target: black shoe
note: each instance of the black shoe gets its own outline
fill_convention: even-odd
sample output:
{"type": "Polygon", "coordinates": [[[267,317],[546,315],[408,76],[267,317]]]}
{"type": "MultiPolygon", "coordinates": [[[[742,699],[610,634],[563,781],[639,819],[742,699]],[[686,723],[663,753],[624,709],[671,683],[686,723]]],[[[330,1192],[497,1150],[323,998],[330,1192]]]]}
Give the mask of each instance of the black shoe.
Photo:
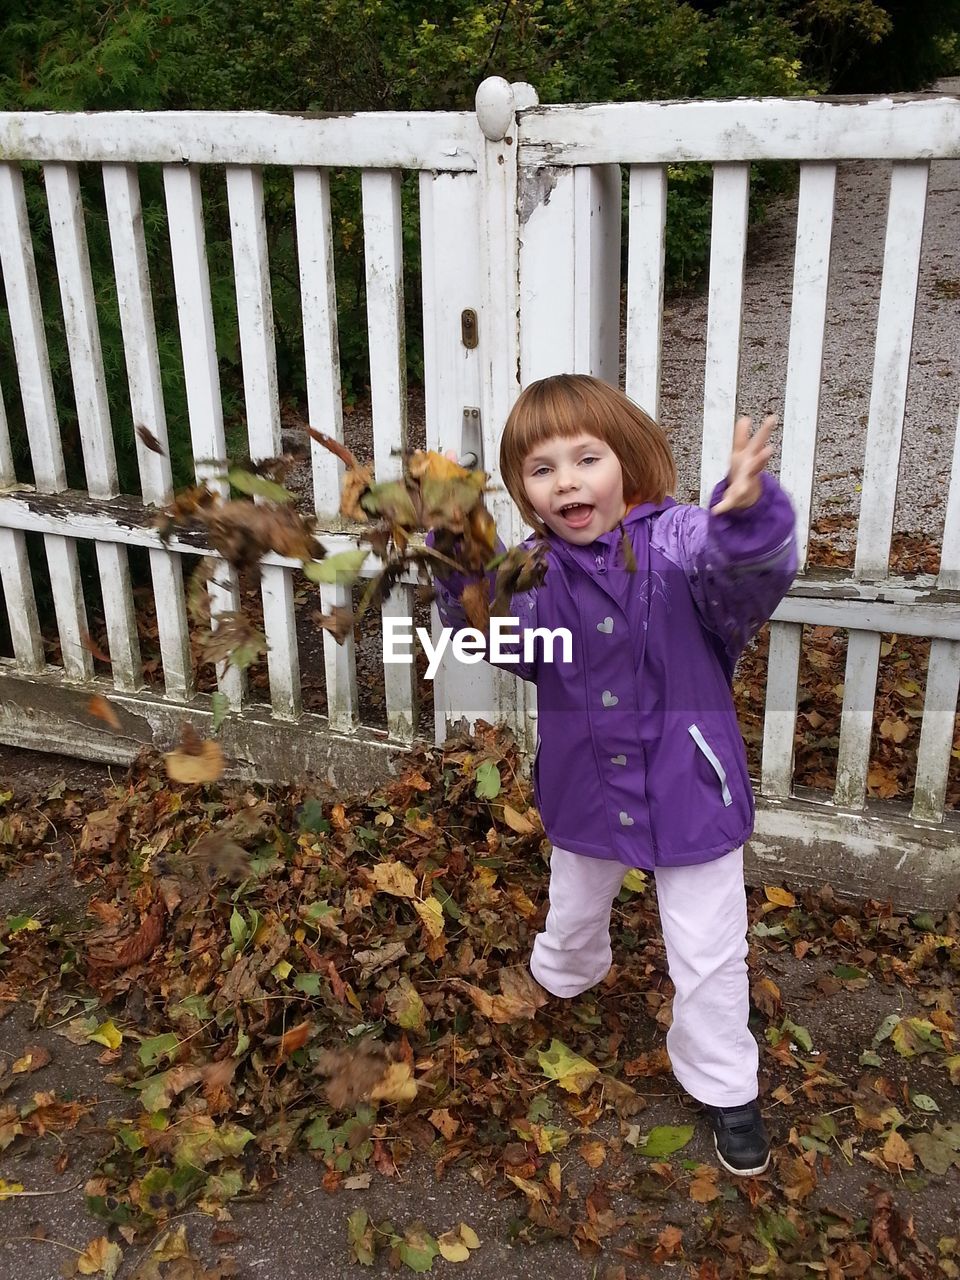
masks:
{"type": "Polygon", "coordinates": [[[770,1158],[770,1142],[757,1101],[735,1107],[705,1107],[713,1129],[715,1146],[721,1165],[729,1172],[738,1176],[752,1176],[761,1174],[767,1169],[770,1158]]]}

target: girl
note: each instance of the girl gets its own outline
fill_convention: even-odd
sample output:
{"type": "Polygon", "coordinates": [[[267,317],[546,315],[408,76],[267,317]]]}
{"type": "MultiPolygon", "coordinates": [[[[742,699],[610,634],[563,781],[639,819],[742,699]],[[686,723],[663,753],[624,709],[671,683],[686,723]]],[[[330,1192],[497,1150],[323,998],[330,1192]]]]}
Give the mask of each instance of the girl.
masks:
{"type": "MultiPolygon", "coordinates": [[[[748,1027],[747,924],[742,845],[753,829],[754,801],[731,691],[733,667],[746,641],[768,619],[794,578],[797,563],[792,506],[774,478],[766,472],[772,418],[751,438],[749,417],[738,419],[728,475],[713,492],[709,511],[667,497],[677,476],[666,436],[653,420],[619,391],[589,376],[557,375],[527,386],[508,417],[500,448],[501,473],[511,496],[546,547],[547,573],[540,588],[514,596],[511,608],[523,627],[568,628],[573,636],[572,662],[515,662],[507,668],[538,684],[538,744],[533,769],[535,800],[551,845],[549,911],[529,962],[536,980],[555,996],[571,998],[602,981],[611,965],[610,911],[628,867],[653,871],[674,998],[667,1048],[676,1079],[709,1112],[719,1160],[734,1175],[760,1174],[769,1163],[769,1142],[757,1103],[758,1047],[748,1027]]],[[[455,575],[436,582],[438,611],[445,626],[466,626],[460,598],[466,577],[455,575]]]]}

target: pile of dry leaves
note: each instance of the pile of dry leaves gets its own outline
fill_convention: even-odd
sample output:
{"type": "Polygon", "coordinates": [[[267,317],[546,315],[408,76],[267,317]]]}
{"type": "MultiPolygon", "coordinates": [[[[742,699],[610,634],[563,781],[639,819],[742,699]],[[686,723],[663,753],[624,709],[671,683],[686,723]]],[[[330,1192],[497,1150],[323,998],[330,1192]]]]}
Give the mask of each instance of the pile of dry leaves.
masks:
{"type": "MultiPolygon", "coordinates": [[[[954,1185],[960,1163],[960,1125],[941,1104],[960,1081],[955,997],[960,931],[958,916],[901,918],[878,902],[856,909],[824,891],[798,897],[775,885],[756,892],[752,903],[753,985],[767,1108],[775,1113],[778,1145],[769,1175],[735,1182],[684,1156],[695,1126],[643,1123],[649,1097],[676,1093],[662,1046],[671,998],[652,887],[639,872],[628,876],[614,915],[615,971],[602,987],[575,1002],[547,998],[525,969],[531,941],[545,914],[545,847],[512,740],[484,726],[476,737],[413,753],[404,774],[370,795],[343,798],[316,791],[170,782],[159,758],[148,754],[92,808],[61,785],[50,797],[7,795],[0,816],[0,845],[9,860],[72,847],[74,875],[93,892],[83,923],[17,915],[0,925],[1,999],[31,1001],[37,1018],[76,1042],[103,1045],[102,1063],[130,1090],[130,1108],[107,1121],[114,1145],[85,1189],[87,1208],[109,1225],[102,1248],[155,1231],[189,1204],[226,1217],[231,1199],[265,1188],[295,1144],[315,1154],[326,1191],[365,1186],[427,1155],[438,1179],[456,1162],[523,1208],[519,1238],[568,1237],[581,1253],[604,1253],[615,1275],[643,1275],[632,1268],[673,1260],[697,1277],[959,1275],[954,1237],[921,1243],[902,1205],[903,1195],[939,1181],[954,1185]],[[888,1013],[850,1060],[836,1061],[784,1005],[775,975],[786,961],[817,962],[816,1000],[851,991],[886,992],[888,1013]],[[866,1202],[830,1194],[843,1170],[857,1170],[875,1185],[866,1202]],[[594,1182],[571,1176],[571,1160],[594,1182]]],[[[436,1256],[469,1259],[474,1240],[465,1224],[438,1240],[419,1228],[406,1232],[358,1213],[344,1226],[352,1257],[364,1263],[380,1250],[414,1270],[428,1270],[436,1256]]],[[[30,1104],[0,1106],[0,1150],[83,1125],[84,1103],[38,1093],[30,1104]]]]}

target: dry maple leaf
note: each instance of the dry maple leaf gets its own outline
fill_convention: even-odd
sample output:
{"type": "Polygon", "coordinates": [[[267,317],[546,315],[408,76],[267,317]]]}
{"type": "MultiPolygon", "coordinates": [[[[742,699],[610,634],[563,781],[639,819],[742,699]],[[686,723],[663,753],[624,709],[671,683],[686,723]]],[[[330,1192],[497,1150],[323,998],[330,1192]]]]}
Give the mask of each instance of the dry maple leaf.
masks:
{"type": "Polygon", "coordinates": [[[142,963],[150,957],[156,949],[163,935],[165,911],[162,901],[157,901],[149,909],[136,932],[119,944],[113,943],[98,947],[95,942],[87,945],[87,959],[93,964],[101,968],[126,968],[142,963]]]}

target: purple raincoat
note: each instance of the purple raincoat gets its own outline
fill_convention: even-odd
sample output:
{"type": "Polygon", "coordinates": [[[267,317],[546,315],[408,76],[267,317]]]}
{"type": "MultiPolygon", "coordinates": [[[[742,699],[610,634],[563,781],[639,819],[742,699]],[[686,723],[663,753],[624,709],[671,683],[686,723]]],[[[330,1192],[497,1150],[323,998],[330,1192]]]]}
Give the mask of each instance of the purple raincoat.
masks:
{"type": "MultiPolygon", "coordinates": [[[[511,607],[523,630],[568,628],[573,636],[572,662],[544,661],[541,641],[532,663],[497,664],[538,685],[538,742],[533,774],[536,801],[549,841],[572,852],[646,869],[706,862],[741,846],[753,830],[754,800],[731,691],[732,669],[745,643],[769,617],[793,581],[797,566],[794,515],[789,499],[772,475],[762,474],[762,495],[752,507],[715,516],[700,507],[678,504],[671,498],[634,507],[622,521],[638,563],[635,573],[624,568],[619,528],[582,547],[548,533],[547,574],[540,588],[513,596],[511,607]]],[[[443,624],[456,630],[468,625],[459,599],[465,580],[456,575],[437,582],[437,605],[443,624]]],[[[727,486],[722,481],[710,499],[713,507],[727,486]]]]}

